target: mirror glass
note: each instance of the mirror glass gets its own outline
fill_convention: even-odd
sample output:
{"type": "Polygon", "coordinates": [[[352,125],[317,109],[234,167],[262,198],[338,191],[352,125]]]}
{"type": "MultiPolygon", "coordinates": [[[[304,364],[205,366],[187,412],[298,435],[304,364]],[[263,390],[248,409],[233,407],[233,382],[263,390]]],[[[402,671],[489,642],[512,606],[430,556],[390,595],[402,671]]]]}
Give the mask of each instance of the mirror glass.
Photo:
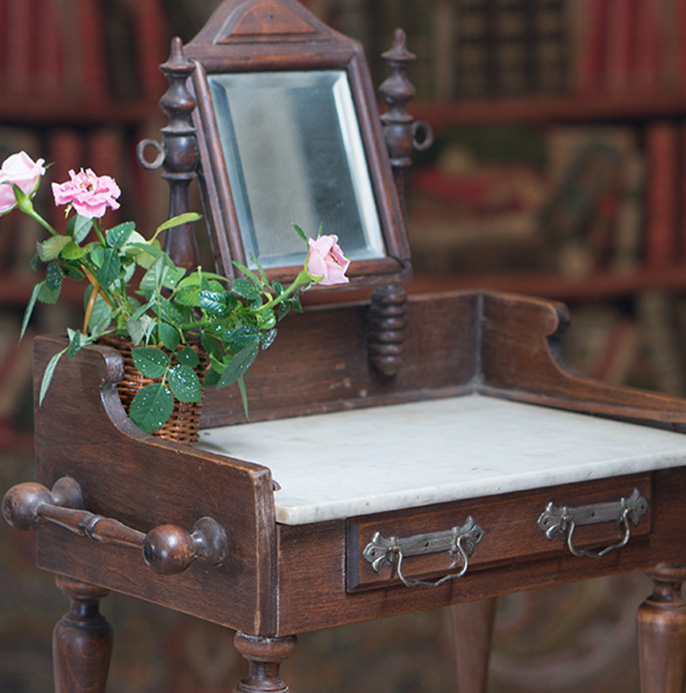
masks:
{"type": "Polygon", "coordinates": [[[293,223],[301,226],[308,236],[316,236],[321,223],[325,234],[336,234],[347,256],[352,260],[384,258],[385,252],[380,222],[355,109],[346,71],[333,69],[327,70],[215,74],[208,77],[214,112],[246,257],[255,256],[265,268],[299,265],[305,257],[302,243],[292,229],[293,223]]]}

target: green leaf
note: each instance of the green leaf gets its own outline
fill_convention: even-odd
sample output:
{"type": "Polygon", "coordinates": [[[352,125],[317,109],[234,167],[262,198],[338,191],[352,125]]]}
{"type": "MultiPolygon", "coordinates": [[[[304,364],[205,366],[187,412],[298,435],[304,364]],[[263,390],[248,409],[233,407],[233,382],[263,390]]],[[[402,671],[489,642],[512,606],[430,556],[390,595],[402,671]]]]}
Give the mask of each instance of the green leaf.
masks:
{"type": "Polygon", "coordinates": [[[277,318],[275,313],[272,309],[268,309],[261,312],[257,314],[257,320],[259,329],[264,330],[270,330],[274,328],[277,322],[277,318]]]}
{"type": "MultiPolygon", "coordinates": [[[[248,268],[248,267],[237,261],[233,261],[233,265],[246,275],[246,277],[256,285],[260,286],[261,283],[259,277],[248,268]]],[[[264,284],[268,284],[268,281],[265,276],[264,280],[264,284]]],[[[256,262],[255,257],[250,255],[254,262],[256,262]]]]}
{"type": "Polygon", "coordinates": [[[169,267],[167,266],[163,276],[163,285],[168,288],[174,289],[182,278],[184,277],[186,272],[185,268],[173,266],[169,267]]]}
{"type": "Polygon", "coordinates": [[[209,369],[204,378],[203,383],[204,387],[214,387],[218,382],[220,378],[221,374],[217,371],[213,369],[209,369]]]}
{"type": "Polygon", "coordinates": [[[202,215],[195,212],[188,212],[169,219],[156,228],[155,236],[162,231],[179,226],[180,225],[197,221],[202,219],[202,215]]]}
{"type": "Polygon", "coordinates": [[[114,249],[119,249],[127,242],[135,228],[135,222],[124,222],[112,228],[106,232],[106,241],[109,246],[114,249]]]}
{"type": "Polygon", "coordinates": [[[70,328],[67,328],[67,332],[69,339],[69,346],[67,349],[67,355],[69,359],[73,359],[83,346],[84,346],[93,342],[85,335],[78,331],[76,331],[70,328]]]}
{"type": "Polygon", "coordinates": [[[126,323],[126,329],[132,341],[136,346],[148,338],[156,322],[149,316],[145,315],[141,315],[137,320],[129,319],[126,323]]]}
{"type": "Polygon", "coordinates": [[[268,286],[269,282],[268,278],[260,262],[257,257],[251,254],[251,259],[255,265],[258,271],[260,277],[264,286],[268,286]]]}
{"type": "Polygon", "coordinates": [[[92,243],[87,246],[89,256],[94,265],[99,268],[103,264],[105,255],[105,249],[100,245],[96,243],[92,243]]]}
{"type": "Polygon", "coordinates": [[[258,354],[259,348],[259,344],[249,344],[235,354],[228,364],[225,370],[218,381],[217,388],[221,388],[233,383],[246,373],[258,354]]]}
{"type": "Polygon", "coordinates": [[[84,256],[87,251],[83,248],[76,244],[74,241],[70,240],[64,247],[60,253],[61,257],[65,260],[77,260],[84,256]]]}
{"type": "Polygon", "coordinates": [[[293,224],[293,227],[297,235],[307,244],[308,242],[308,238],[307,236],[301,227],[296,224],[293,224]]]}
{"type": "Polygon", "coordinates": [[[44,281],[35,284],[32,290],[32,292],[26,307],[22,321],[20,333],[20,340],[23,339],[25,333],[38,297],[44,284],[44,281]]]}
{"type": "Polygon", "coordinates": [[[160,316],[162,320],[180,329],[182,329],[187,320],[190,309],[181,306],[177,307],[172,304],[167,298],[160,298],[158,302],[160,310],[160,316]]]}
{"type": "Polygon", "coordinates": [[[182,402],[199,402],[202,396],[202,389],[199,379],[194,370],[190,366],[179,364],[170,369],[168,381],[169,385],[175,397],[182,402]]]}
{"type": "Polygon", "coordinates": [[[303,309],[299,293],[296,293],[291,297],[290,302],[291,307],[295,312],[302,313],[303,309]]]}
{"type": "Polygon", "coordinates": [[[278,305],[278,320],[280,321],[284,319],[291,309],[291,305],[290,301],[284,301],[278,305]]]}
{"type": "Polygon", "coordinates": [[[65,276],[75,281],[82,281],[85,277],[78,264],[71,261],[66,261],[62,266],[65,276]]]}
{"type": "Polygon", "coordinates": [[[42,262],[47,262],[52,261],[58,257],[63,249],[72,241],[70,237],[66,235],[55,235],[57,236],[52,236],[42,243],[37,244],[38,255],[42,262]]]}
{"type": "Polygon", "coordinates": [[[160,350],[154,347],[140,347],[132,350],[132,355],[135,366],[144,376],[151,378],[158,378],[163,376],[168,369],[170,360],[167,354],[160,350]]]}
{"type": "Polygon", "coordinates": [[[66,347],[52,356],[52,357],[48,363],[42,378],[39,394],[39,406],[41,406],[46,395],[54,374],[54,372],[61,358],[67,351],[68,347],[66,347]]]}
{"type": "Polygon", "coordinates": [[[73,239],[77,244],[82,242],[88,236],[93,224],[92,219],[83,217],[77,214],[74,218],[74,224],[73,229],[71,232],[73,239]]]}
{"type": "Polygon", "coordinates": [[[202,345],[207,355],[217,358],[221,358],[222,353],[220,344],[217,339],[203,332],[200,337],[202,345]]]}
{"type": "Polygon", "coordinates": [[[167,323],[161,322],[157,325],[159,339],[168,351],[173,353],[177,348],[179,344],[179,334],[177,329],[167,323]]]}
{"type": "Polygon", "coordinates": [[[59,298],[61,289],[61,285],[56,288],[52,288],[47,285],[47,280],[41,283],[41,287],[38,296],[38,300],[43,303],[52,305],[56,304],[59,298]]]}
{"type": "Polygon", "coordinates": [[[105,248],[103,260],[96,272],[96,277],[101,286],[107,287],[118,278],[121,268],[121,263],[117,251],[110,248],[105,248]]]}
{"type": "Polygon", "coordinates": [[[224,341],[234,353],[247,346],[251,345],[255,345],[259,342],[260,336],[259,329],[254,325],[242,325],[236,328],[227,331],[224,337],[224,341]]]}
{"type": "Polygon", "coordinates": [[[184,347],[177,352],[176,353],[176,358],[179,363],[188,366],[192,368],[196,368],[199,364],[200,360],[198,354],[193,348],[189,347],[184,347]]]}
{"type": "Polygon", "coordinates": [[[243,278],[236,278],[232,284],[231,291],[238,296],[247,300],[251,301],[259,299],[259,290],[250,280],[243,278]]]}
{"type": "Polygon", "coordinates": [[[200,291],[198,286],[184,286],[176,291],[173,298],[175,303],[186,306],[195,307],[200,307],[199,295],[200,291]]]}
{"type": "Polygon", "coordinates": [[[87,328],[92,335],[96,336],[102,334],[108,327],[112,318],[112,309],[99,293],[94,303],[87,328]]]}
{"type": "Polygon", "coordinates": [[[261,338],[261,348],[264,350],[268,349],[274,342],[278,332],[276,328],[274,328],[263,334],[261,338]]]}
{"type": "Polygon", "coordinates": [[[173,395],[167,386],[162,383],[156,383],[143,387],[136,395],[129,408],[129,416],[134,423],[145,432],[152,433],[161,427],[169,418],[173,410],[174,402],[173,395]]]}
{"type": "Polygon", "coordinates": [[[61,286],[64,277],[61,269],[58,263],[52,260],[47,266],[46,277],[46,287],[51,290],[59,290],[61,286]]]}
{"type": "Polygon", "coordinates": [[[242,375],[237,381],[238,386],[241,397],[243,408],[246,420],[249,420],[248,401],[246,388],[244,378],[242,375]]]}
{"type": "Polygon", "coordinates": [[[198,296],[199,306],[212,316],[221,317],[228,315],[230,311],[224,301],[224,296],[222,293],[210,291],[199,291],[198,296]]]}

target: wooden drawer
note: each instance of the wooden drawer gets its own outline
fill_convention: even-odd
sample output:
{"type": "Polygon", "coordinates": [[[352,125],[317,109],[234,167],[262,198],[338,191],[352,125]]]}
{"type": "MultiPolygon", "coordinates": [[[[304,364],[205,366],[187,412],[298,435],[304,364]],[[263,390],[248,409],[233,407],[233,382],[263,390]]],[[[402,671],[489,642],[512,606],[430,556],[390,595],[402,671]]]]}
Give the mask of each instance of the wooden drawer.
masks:
{"type": "MultiPolygon", "coordinates": [[[[478,500],[439,505],[420,509],[353,518],[348,521],[346,591],[383,587],[399,582],[396,567],[384,560],[377,573],[363,553],[377,533],[386,540],[392,537],[404,539],[421,535],[425,546],[429,547],[434,533],[450,531],[454,527],[463,527],[470,517],[483,533],[469,558],[469,571],[480,570],[491,566],[533,560],[548,554],[568,554],[566,535],[558,531],[549,539],[537,522],[551,502],[557,508],[573,508],[616,502],[630,497],[636,489],[647,502],[647,509],[636,526],[632,524],[629,545],[640,537],[650,535],[652,522],[650,473],[611,479],[536,490],[528,494],[505,495],[496,500],[478,500]]],[[[460,571],[463,565],[461,558],[452,567],[453,557],[446,551],[403,557],[402,572],[407,580],[432,579],[460,571]]],[[[573,537],[573,548],[581,550],[601,549],[619,542],[624,537],[624,526],[616,521],[576,526],[573,537]]],[[[579,560],[608,560],[580,557],[579,560]]]]}

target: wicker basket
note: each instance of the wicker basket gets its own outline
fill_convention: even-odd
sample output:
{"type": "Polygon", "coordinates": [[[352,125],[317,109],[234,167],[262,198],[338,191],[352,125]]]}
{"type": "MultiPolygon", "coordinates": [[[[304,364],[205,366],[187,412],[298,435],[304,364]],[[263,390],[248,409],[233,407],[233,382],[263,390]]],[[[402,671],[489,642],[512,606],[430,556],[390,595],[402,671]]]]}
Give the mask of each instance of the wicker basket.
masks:
{"type": "MultiPolygon", "coordinates": [[[[202,401],[193,403],[181,402],[175,399],[172,413],[168,421],[152,435],[168,440],[189,444],[195,444],[199,438],[199,423],[202,407],[202,401]]],[[[139,390],[148,385],[153,384],[156,380],[142,375],[140,371],[134,365],[132,354],[132,344],[129,340],[113,335],[108,335],[100,339],[97,343],[117,349],[122,356],[124,364],[124,376],[118,386],[121,401],[127,413],[131,403],[139,390]]],[[[201,379],[207,367],[207,360],[201,348],[191,344],[200,357],[200,362],[195,371],[201,379]]]]}

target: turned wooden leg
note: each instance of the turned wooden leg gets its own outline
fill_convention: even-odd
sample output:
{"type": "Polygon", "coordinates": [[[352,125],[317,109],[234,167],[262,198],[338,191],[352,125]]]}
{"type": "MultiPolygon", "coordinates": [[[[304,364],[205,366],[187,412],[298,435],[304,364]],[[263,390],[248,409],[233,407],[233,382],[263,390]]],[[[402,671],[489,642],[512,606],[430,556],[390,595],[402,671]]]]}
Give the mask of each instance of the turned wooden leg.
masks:
{"type": "Polygon", "coordinates": [[[645,600],[638,610],[638,636],[640,677],[642,693],[683,693],[686,682],[686,604],[681,597],[681,587],[686,578],[686,563],[675,565],[662,565],[646,572],[654,581],[654,593],[645,600]]]}
{"type": "Polygon", "coordinates": [[[70,610],[56,624],[53,634],[53,653],[55,684],[55,693],[104,693],[106,684],[112,648],[112,628],[99,611],[99,601],[108,594],[108,591],[96,586],[59,576],[56,583],[70,600],[70,610]]]}
{"type": "Polygon", "coordinates": [[[251,636],[237,631],[234,640],[235,647],[249,663],[249,675],[236,686],[233,693],[253,693],[257,692],[272,693],[288,693],[291,689],[280,679],[279,672],[281,663],[288,658],[296,644],[296,636],[276,637],[265,637],[251,636]]]}
{"type": "Polygon", "coordinates": [[[497,599],[487,599],[458,605],[450,607],[453,632],[453,638],[459,693],[487,693],[488,668],[496,603],[497,599]]]}

